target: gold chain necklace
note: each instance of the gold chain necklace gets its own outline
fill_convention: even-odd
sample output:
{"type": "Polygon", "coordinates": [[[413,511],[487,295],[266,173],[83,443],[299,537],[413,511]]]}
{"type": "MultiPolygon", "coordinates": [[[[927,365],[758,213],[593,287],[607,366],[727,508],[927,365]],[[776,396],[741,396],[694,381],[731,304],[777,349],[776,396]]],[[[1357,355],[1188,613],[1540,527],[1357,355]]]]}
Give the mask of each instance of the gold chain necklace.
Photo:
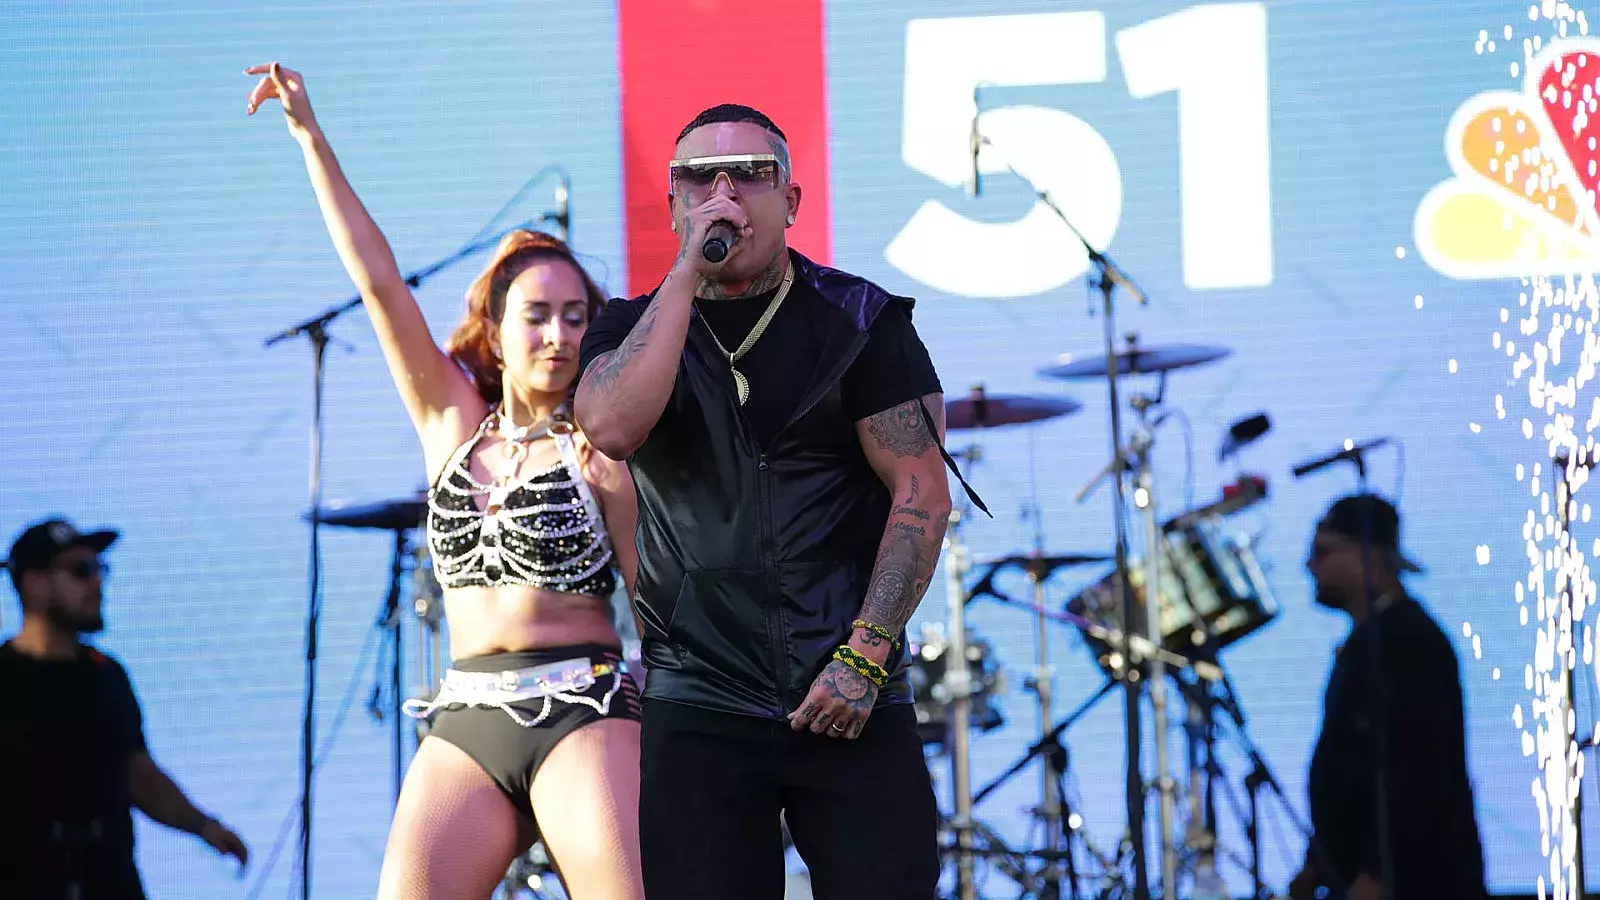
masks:
{"type": "Polygon", "coordinates": [[[786,265],[785,274],[777,292],[747,336],[737,349],[731,353],[724,347],[713,330],[707,327],[717,348],[727,358],[736,388],[738,401],[741,406],[745,404],[749,395],[749,384],[747,378],[734,366],[756,343],[770,323],[792,286],[794,275],[793,265],[786,265]]]}

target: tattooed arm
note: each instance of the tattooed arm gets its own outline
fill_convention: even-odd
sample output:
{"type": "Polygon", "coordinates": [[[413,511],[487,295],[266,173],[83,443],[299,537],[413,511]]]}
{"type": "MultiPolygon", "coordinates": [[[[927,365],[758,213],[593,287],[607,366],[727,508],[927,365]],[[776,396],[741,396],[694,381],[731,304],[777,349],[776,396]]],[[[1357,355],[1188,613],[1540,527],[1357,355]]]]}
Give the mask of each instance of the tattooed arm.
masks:
{"type": "MultiPolygon", "coordinates": [[[[931,580],[949,520],[951,500],[939,447],[944,435],[943,394],[931,394],[890,409],[857,423],[857,430],[868,461],[892,493],[893,502],[860,618],[899,635],[919,604],[931,580]],[[930,434],[917,404],[925,406],[940,433],[930,434]]],[[[850,644],[880,664],[890,650],[889,642],[863,629],[856,629],[850,644]]]]}
{"type": "Polygon", "coordinates": [[[617,350],[597,356],[583,373],[574,402],[574,414],[590,442],[612,460],[627,460],[644,442],[662,414],[673,389],[697,288],[720,271],[722,264],[704,260],[701,250],[712,224],[722,220],[743,232],[749,229],[748,217],[733,199],[718,192],[696,208],[688,209],[681,198],[673,200],[676,229],[680,236],[680,250],[672,268],[656,292],[645,313],[617,350]]]}
{"type": "MultiPolygon", "coordinates": [[[[858,422],[856,428],[868,461],[891,492],[893,502],[859,618],[898,636],[919,604],[931,580],[949,520],[951,501],[939,448],[944,434],[943,399],[937,392],[893,407],[858,422]],[[939,433],[930,434],[917,403],[925,405],[939,433]]],[[[833,659],[818,677],[804,702],[790,717],[792,727],[835,737],[855,738],[860,733],[876,701],[878,688],[847,664],[833,659]]],[[[847,646],[881,666],[893,647],[872,629],[854,628],[847,646]]]]}
{"type": "Polygon", "coordinates": [[[605,456],[618,461],[626,460],[642,445],[664,410],[674,384],[688,326],[694,286],[698,279],[691,274],[674,271],[663,283],[641,317],[618,348],[595,357],[582,374],[574,402],[574,414],[588,441],[605,456]]]}

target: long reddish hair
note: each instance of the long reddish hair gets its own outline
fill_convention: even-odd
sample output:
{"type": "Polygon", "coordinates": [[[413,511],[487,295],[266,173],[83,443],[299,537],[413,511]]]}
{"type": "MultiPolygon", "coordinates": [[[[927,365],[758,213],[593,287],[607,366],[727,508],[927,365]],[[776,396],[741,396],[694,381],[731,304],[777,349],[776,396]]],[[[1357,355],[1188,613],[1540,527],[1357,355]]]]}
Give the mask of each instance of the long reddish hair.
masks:
{"type": "Polygon", "coordinates": [[[489,264],[468,289],[466,314],[446,343],[445,348],[450,357],[464,370],[485,402],[493,407],[503,401],[503,363],[496,357],[492,336],[498,329],[505,313],[507,293],[512,282],[533,263],[554,258],[569,265],[580,275],[587,297],[587,322],[592,323],[606,302],[606,296],[590,277],[566,243],[547,233],[519,229],[508,234],[500,241],[489,264]]]}

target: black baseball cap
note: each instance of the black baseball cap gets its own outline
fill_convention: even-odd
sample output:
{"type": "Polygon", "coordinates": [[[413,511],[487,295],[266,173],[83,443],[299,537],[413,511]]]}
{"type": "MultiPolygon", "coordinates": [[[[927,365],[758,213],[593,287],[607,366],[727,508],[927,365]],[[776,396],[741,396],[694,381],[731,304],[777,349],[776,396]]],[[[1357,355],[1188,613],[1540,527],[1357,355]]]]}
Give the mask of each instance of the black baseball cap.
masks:
{"type": "Polygon", "coordinates": [[[1394,505],[1381,497],[1371,494],[1359,494],[1341,498],[1333,504],[1318,525],[1319,529],[1327,530],[1355,542],[1362,542],[1369,518],[1371,543],[1375,551],[1387,553],[1400,571],[1421,572],[1422,568],[1403,554],[1399,549],[1400,517],[1394,505]]]}
{"type": "Polygon", "coordinates": [[[21,572],[48,569],[60,553],[74,547],[89,547],[97,553],[103,552],[119,539],[120,533],[114,530],[102,530],[86,533],[80,531],[72,524],[64,519],[56,518],[34,524],[21,533],[12,545],[6,565],[14,577],[21,572]]]}

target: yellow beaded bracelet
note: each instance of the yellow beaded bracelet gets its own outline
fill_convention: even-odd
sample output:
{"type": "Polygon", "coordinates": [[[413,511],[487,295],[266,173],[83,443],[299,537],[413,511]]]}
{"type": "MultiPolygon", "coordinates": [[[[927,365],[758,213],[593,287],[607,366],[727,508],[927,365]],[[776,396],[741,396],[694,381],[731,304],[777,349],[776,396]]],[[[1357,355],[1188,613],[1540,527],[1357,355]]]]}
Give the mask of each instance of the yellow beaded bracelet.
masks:
{"type": "Polygon", "coordinates": [[[884,668],[847,645],[840,645],[833,654],[833,658],[845,663],[859,674],[866,678],[879,688],[884,687],[888,679],[888,674],[884,668]]]}
{"type": "Polygon", "coordinates": [[[899,649],[900,642],[894,633],[884,626],[858,618],[852,622],[852,629],[862,629],[889,642],[892,648],[899,649]]]}

